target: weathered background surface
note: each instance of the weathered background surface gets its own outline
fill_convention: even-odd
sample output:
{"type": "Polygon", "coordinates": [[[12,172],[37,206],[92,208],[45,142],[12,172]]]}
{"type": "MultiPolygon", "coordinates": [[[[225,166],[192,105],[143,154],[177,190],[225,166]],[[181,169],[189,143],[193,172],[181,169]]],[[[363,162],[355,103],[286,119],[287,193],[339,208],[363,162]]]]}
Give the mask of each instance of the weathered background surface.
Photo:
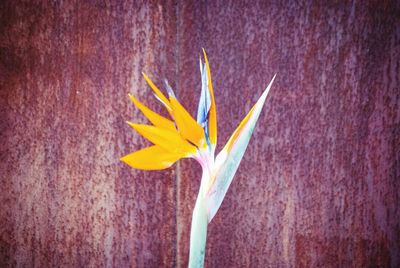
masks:
{"type": "Polygon", "coordinates": [[[148,105],[162,111],[141,78],[141,71],[147,72],[159,85],[165,76],[170,80],[183,104],[194,114],[200,87],[198,60],[201,47],[206,47],[210,59],[219,117],[219,149],[276,72],[278,75],[252,140],[221,209],[209,227],[206,260],[206,267],[398,267],[400,262],[400,7],[396,1],[377,1],[373,3],[304,3],[280,4],[263,1],[253,3],[184,1],[151,2],[97,1],[33,1],[29,2],[1,1],[0,6],[0,203],[0,266],[37,267],[166,267],[187,265],[190,218],[200,180],[200,169],[194,161],[184,160],[167,171],[142,172],[131,169],[120,162],[118,157],[145,146],[146,142],[125,125],[125,120],[144,120],[128,101],[127,93],[132,92],[148,105]]]}

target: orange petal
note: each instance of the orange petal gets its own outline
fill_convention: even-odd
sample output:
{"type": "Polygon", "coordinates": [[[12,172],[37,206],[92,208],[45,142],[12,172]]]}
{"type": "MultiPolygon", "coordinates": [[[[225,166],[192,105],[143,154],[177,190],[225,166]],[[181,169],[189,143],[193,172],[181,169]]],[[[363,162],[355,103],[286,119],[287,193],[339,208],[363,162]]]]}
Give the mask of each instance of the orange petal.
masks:
{"type": "Polygon", "coordinates": [[[177,153],[181,154],[182,152],[185,156],[189,156],[197,152],[197,148],[182,138],[180,134],[176,130],[172,131],[154,126],[140,124],[136,124],[128,122],[128,124],[144,137],[156,145],[158,145],[169,152],[173,153],[177,153]]]}
{"type": "Polygon", "coordinates": [[[209,114],[209,135],[211,144],[215,147],[217,142],[217,118],[216,107],[213,90],[211,78],[211,74],[208,59],[205,51],[203,48],[203,53],[204,55],[207,74],[208,78],[209,90],[211,98],[211,104],[209,114]]]}
{"type": "Polygon", "coordinates": [[[172,131],[176,131],[175,125],[174,122],[154,112],[147,107],[146,106],[131,95],[129,94],[130,100],[134,103],[136,107],[138,107],[149,120],[152,123],[156,126],[162,128],[168,129],[172,131]]]}
{"type": "Polygon", "coordinates": [[[189,113],[174,97],[170,95],[170,102],[173,112],[173,116],[180,132],[183,138],[187,139],[192,143],[196,145],[197,147],[202,148],[206,146],[205,137],[203,129],[189,113]]]}
{"type": "Polygon", "coordinates": [[[169,167],[173,164],[178,160],[184,156],[181,154],[177,154],[171,153],[167,151],[160,146],[154,145],[135,152],[127,155],[121,158],[120,160],[130,166],[137,169],[148,170],[159,170],[164,169],[169,167]]]}
{"type": "Polygon", "coordinates": [[[155,93],[158,98],[163,104],[167,109],[170,113],[172,110],[168,100],[164,95],[155,85],[145,73],[142,73],[146,81],[155,93]]]}

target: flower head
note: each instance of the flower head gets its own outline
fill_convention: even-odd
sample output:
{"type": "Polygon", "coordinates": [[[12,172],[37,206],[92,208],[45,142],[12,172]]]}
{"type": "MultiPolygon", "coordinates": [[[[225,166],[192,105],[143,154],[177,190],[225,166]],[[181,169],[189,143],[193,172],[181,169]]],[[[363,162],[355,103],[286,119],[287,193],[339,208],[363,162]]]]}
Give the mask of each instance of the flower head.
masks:
{"type": "Polygon", "coordinates": [[[275,76],[259,99],[236,129],[220,153],[214,158],[217,136],[217,117],[216,108],[209,64],[205,51],[203,49],[204,59],[204,65],[200,59],[200,66],[202,86],[196,121],[177,99],[171,87],[166,83],[168,98],[160,91],[147,75],[143,73],[145,79],[154,92],[155,96],[166,108],[171,118],[171,120],[154,112],[130,94],[129,97],[153,125],[136,124],[129,122],[127,123],[144,137],[150,141],[153,145],[122,157],[121,161],[134,168],[146,170],[158,170],[168,168],[181,158],[194,158],[201,164],[203,171],[203,176],[200,189],[200,193],[207,199],[207,213],[208,223],[212,219],[219,207],[238,167],[247,146],[264,103],[275,76]]]}

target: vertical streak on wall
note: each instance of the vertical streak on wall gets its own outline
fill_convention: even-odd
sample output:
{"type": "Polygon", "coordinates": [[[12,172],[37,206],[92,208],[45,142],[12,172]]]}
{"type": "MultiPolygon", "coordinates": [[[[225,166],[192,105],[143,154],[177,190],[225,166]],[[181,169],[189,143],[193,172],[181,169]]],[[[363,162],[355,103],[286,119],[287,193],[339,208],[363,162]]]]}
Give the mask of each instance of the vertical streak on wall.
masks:
{"type": "MultiPolygon", "coordinates": [[[[185,256],[185,253],[181,251],[182,248],[178,245],[182,245],[182,231],[181,214],[179,213],[179,209],[182,205],[181,200],[181,185],[182,181],[181,172],[181,165],[180,160],[176,165],[176,187],[175,191],[176,197],[176,215],[175,213],[176,221],[176,257],[175,255],[176,261],[176,267],[181,267],[182,262],[183,262],[181,258],[185,256]]],[[[182,4],[178,0],[175,7],[176,17],[177,18],[176,25],[176,42],[175,46],[176,64],[175,68],[176,90],[181,91],[181,79],[179,67],[180,63],[180,49],[179,51],[181,35],[180,28],[181,19],[180,14],[180,5],[182,4]]]]}

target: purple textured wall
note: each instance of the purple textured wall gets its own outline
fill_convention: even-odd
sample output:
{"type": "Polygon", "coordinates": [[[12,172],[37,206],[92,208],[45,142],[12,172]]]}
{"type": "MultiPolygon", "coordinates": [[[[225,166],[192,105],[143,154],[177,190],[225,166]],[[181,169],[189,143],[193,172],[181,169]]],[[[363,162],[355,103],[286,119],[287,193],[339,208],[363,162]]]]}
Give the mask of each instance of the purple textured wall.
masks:
{"type": "Polygon", "coordinates": [[[166,76],[182,102],[194,115],[200,90],[198,59],[202,47],[207,48],[216,96],[220,149],[275,73],[277,77],[248,149],[220,210],[209,227],[206,260],[206,267],[333,267],[400,267],[400,5],[394,1],[381,1],[373,3],[331,2],[323,5],[309,1],[286,4],[261,1],[246,5],[237,1],[179,1],[155,2],[119,1],[30,2],[1,1],[0,6],[0,199],[0,266],[71,267],[183,267],[187,266],[190,221],[201,174],[200,167],[192,160],[183,160],[168,170],[143,172],[131,169],[120,162],[118,157],[149,144],[125,124],[126,120],[144,122],[144,118],[131,104],[127,96],[128,91],[159,112],[164,112],[140,76],[143,70],[159,85],[166,76]]]}

